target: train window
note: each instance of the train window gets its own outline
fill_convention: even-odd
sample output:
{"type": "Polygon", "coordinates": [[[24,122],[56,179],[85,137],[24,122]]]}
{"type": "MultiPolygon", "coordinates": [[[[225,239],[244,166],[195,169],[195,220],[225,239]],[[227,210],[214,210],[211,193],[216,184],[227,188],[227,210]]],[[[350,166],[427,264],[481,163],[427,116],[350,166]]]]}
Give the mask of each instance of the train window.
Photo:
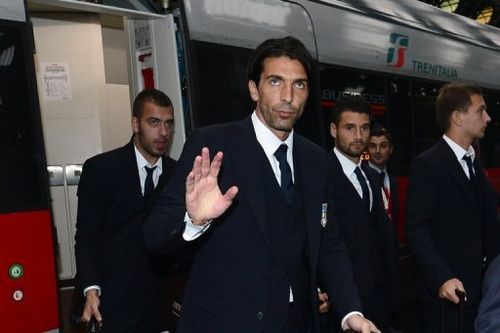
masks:
{"type": "Polygon", "coordinates": [[[500,168],[500,93],[492,91],[484,90],[484,96],[487,107],[487,111],[491,119],[491,120],[486,130],[484,139],[480,140],[480,150],[479,154],[484,166],[488,168],[500,168]]]}
{"type": "Polygon", "coordinates": [[[438,139],[442,134],[442,130],[439,128],[435,118],[435,101],[441,85],[442,84],[425,82],[414,81],[412,85],[412,89],[411,93],[413,102],[414,126],[415,130],[415,147],[417,155],[435,144],[438,139]]]}
{"type": "Polygon", "coordinates": [[[394,145],[394,149],[389,164],[391,171],[394,175],[400,176],[407,175],[409,171],[410,160],[415,156],[412,113],[412,102],[410,94],[410,80],[406,78],[394,77],[389,77],[387,85],[387,96],[386,100],[387,116],[386,122],[381,124],[389,131],[393,137],[394,145]]]}
{"type": "Polygon", "coordinates": [[[0,153],[2,157],[0,165],[0,211],[5,212],[43,208],[47,207],[47,193],[44,192],[42,184],[46,183],[44,160],[42,149],[43,145],[41,133],[38,126],[33,125],[40,122],[39,114],[34,111],[35,106],[33,95],[34,86],[29,86],[28,82],[33,74],[29,75],[26,71],[26,57],[31,57],[31,53],[23,51],[23,41],[20,37],[20,29],[5,26],[0,23],[0,114],[2,118],[0,122],[0,153]]]}
{"type": "Polygon", "coordinates": [[[253,105],[249,96],[246,77],[246,67],[251,50],[246,49],[196,41],[192,41],[190,50],[193,61],[192,76],[193,95],[191,99],[192,116],[194,128],[207,125],[242,119],[253,111],[253,105]]]}

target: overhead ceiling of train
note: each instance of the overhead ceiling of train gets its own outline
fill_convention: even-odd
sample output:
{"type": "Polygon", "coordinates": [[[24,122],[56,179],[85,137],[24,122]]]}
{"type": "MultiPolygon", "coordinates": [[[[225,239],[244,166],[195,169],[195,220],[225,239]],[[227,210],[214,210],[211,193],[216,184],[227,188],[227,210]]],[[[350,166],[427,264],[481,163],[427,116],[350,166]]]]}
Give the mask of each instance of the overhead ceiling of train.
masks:
{"type": "Polygon", "coordinates": [[[480,23],[491,25],[500,28],[500,0],[418,0],[420,1],[442,9],[443,10],[474,19],[480,23]]]}

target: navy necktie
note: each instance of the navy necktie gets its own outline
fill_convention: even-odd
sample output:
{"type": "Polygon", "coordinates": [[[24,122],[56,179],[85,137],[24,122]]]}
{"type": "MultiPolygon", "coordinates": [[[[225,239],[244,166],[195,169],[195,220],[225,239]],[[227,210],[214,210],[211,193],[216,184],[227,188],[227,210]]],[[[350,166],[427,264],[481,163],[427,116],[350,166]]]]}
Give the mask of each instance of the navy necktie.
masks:
{"type": "Polygon", "coordinates": [[[293,196],[293,186],[292,173],[286,157],[288,148],[286,144],[282,144],[276,151],[274,155],[278,161],[281,175],[281,188],[285,196],[287,204],[291,204],[293,196]]]}
{"type": "Polygon", "coordinates": [[[145,181],[144,189],[144,193],[143,197],[146,198],[147,198],[154,188],[153,175],[154,170],[158,167],[156,166],[152,167],[152,168],[145,166],[145,171],[146,169],[147,175],[145,181]]]}
{"type": "Polygon", "coordinates": [[[370,209],[370,203],[369,190],[367,185],[366,180],[362,173],[360,168],[357,166],[354,171],[362,189],[362,198],[366,206],[370,209]]]}
{"type": "Polygon", "coordinates": [[[464,155],[462,159],[465,160],[468,167],[469,173],[469,178],[474,188],[475,189],[476,189],[477,183],[477,179],[475,174],[473,165],[472,160],[470,156],[464,155]]]}
{"type": "Polygon", "coordinates": [[[385,183],[385,178],[386,174],[385,171],[381,171],[379,175],[382,187],[385,189],[386,188],[385,183]]]}

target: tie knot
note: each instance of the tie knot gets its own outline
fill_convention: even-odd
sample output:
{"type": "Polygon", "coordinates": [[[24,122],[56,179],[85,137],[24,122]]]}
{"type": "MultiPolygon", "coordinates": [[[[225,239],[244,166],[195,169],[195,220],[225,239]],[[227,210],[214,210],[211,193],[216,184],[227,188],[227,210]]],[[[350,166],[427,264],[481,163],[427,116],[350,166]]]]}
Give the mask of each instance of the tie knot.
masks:
{"type": "Polygon", "coordinates": [[[158,167],[157,166],[151,167],[145,166],[145,170],[146,170],[148,176],[153,174],[154,170],[158,167]]]}
{"type": "Polygon", "coordinates": [[[285,144],[281,144],[277,150],[276,150],[274,154],[278,161],[282,161],[285,160],[286,162],[286,156],[288,148],[289,147],[285,144]]]}
{"type": "Polygon", "coordinates": [[[386,174],[385,171],[381,171],[383,172],[380,172],[379,176],[380,178],[380,180],[381,182],[383,186],[385,182],[385,178],[386,174]]]}
{"type": "Polygon", "coordinates": [[[468,165],[471,165],[472,164],[472,160],[471,156],[464,155],[462,158],[464,160],[465,160],[468,165]]]}

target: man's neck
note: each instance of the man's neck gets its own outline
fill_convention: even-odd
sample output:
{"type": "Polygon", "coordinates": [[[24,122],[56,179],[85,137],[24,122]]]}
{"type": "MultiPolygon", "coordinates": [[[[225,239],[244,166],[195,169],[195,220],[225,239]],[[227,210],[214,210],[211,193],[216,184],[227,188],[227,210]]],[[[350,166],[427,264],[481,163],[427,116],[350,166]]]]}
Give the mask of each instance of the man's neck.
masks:
{"type": "Polygon", "coordinates": [[[454,142],[465,150],[467,151],[471,145],[472,144],[472,140],[461,133],[458,133],[458,131],[452,129],[448,129],[450,130],[446,131],[445,135],[454,142]]]}

